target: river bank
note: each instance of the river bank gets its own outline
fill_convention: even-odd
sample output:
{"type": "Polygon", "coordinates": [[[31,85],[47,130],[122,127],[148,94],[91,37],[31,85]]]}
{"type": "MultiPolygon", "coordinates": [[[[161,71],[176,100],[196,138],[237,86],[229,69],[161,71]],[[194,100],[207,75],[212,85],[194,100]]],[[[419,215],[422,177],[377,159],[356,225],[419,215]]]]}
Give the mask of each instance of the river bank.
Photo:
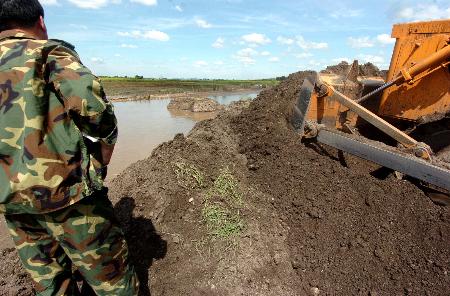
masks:
{"type": "Polygon", "coordinates": [[[239,89],[231,91],[215,91],[193,92],[183,92],[162,94],[160,93],[128,94],[114,95],[109,95],[108,99],[113,102],[130,102],[137,101],[156,100],[175,99],[180,100],[187,99],[185,100],[196,98],[216,97],[227,96],[232,95],[245,97],[245,96],[254,94],[255,93],[259,93],[262,89],[239,89]]]}

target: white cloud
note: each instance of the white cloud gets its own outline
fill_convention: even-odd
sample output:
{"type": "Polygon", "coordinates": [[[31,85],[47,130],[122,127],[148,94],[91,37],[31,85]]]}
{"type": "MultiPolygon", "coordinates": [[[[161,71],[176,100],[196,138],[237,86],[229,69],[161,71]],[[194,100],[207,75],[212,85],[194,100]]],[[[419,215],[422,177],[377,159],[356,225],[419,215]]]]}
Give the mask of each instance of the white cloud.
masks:
{"type": "Polygon", "coordinates": [[[263,34],[253,33],[252,34],[248,34],[241,37],[243,41],[252,44],[259,45],[263,45],[271,43],[271,40],[263,34]]]}
{"type": "Polygon", "coordinates": [[[262,56],[270,56],[271,54],[271,53],[267,51],[264,51],[259,54],[262,56]]]}
{"type": "Polygon", "coordinates": [[[322,63],[318,61],[314,60],[310,60],[308,64],[311,66],[315,66],[313,67],[320,68],[322,65],[322,63]]]}
{"type": "Polygon", "coordinates": [[[218,66],[223,65],[224,65],[224,62],[219,60],[220,61],[215,61],[214,64],[216,65],[220,65],[218,66]]]}
{"type": "Polygon", "coordinates": [[[39,0],[42,5],[46,5],[50,6],[53,5],[57,5],[59,4],[57,0],[39,0]]]}
{"type": "Polygon", "coordinates": [[[372,38],[368,36],[356,37],[349,37],[347,40],[349,45],[353,48],[371,48],[378,44],[379,45],[384,46],[389,45],[395,43],[395,38],[391,38],[390,35],[386,34],[380,34],[373,38],[372,38]]]}
{"type": "Polygon", "coordinates": [[[258,55],[258,52],[255,50],[251,48],[244,48],[246,49],[242,49],[237,52],[237,55],[242,56],[248,56],[246,57],[254,56],[258,55]]]}
{"type": "Polygon", "coordinates": [[[134,30],[135,31],[127,32],[118,32],[118,35],[124,37],[128,37],[140,39],[154,40],[159,41],[169,41],[170,39],[169,35],[163,32],[155,30],[144,31],[134,30]]]}
{"type": "Polygon", "coordinates": [[[293,37],[289,37],[279,36],[277,37],[277,41],[281,44],[290,46],[295,44],[295,43],[301,48],[305,50],[314,49],[324,49],[328,48],[328,43],[324,42],[317,42],[309,41],[305,40],[303,36],[299,35],[301,36],[293,37]]]}
{"type": "Polygon", "coordinates": [[[204,67],[208,66],[208,63],[206,61],[200,60],[199,61],[195,61],[194,64],[195,67],[204,67]]]}
{"type": "Polygon", "coordinates": [[[378,42],[384,45],[392,44],[395,43],[396,39],[395,38],[391,38],[391,36],[387,34],[381,34],[376,37],[376,38],[378,42]]]}
{"type": "Polygon", "coordinates": [[[293,45],[295,42],[295,40],[291,38],[287,38],[282,36],[278,36],[277,40],[280,44],[287,45],[293,45]]]}
{"type": "Polygon", "coordinates": [[[211,24],[206,21],[202,19],[196,19],[195,22],[198,27],[202,28],[207,29],[212,27],[212,24],[211,24]]]}
{"type": "Polygon", "coordinates": [[[269,62],[279,62],[280,60],[280,58],[278,57],[271,57],[270,59],[269,57],[269,62]]]}
{"type": "Polygon", "coordinates": [[[121,55],[119,54],[114,54],[115,57],[121,57],[121,55]]]}
{"type": "Polygon", "coordinates": [[[142,4],[148,6],[153,6],[157,5],[157,0],[130,0],[130,2],[132,2],[142,4]]]}
{"type": "Polygon", "coordinates": [[[349,45],[353,48],[369,48],[374,46],[374,42],[371,38],[367,36],[362,36],[364,37],[356,37],[358,38],[353,37],[349,37],[348,40],[349,45]]]}
{"type": "Polygon", "coordinates": [[[223,48],[224,46],[225,39],[221,37],[220,37],[218,38],[217,38],[215,42],[212,45],[212,47],[219,49],[219,48],[223,48]]]}
{"type": "Polygon", "coordinates": [[[131,49],[138,48],[138,46],[130,44],[121,44],[121,47],[124,48],[130,48],[131,49]]]}
{"type": "Polygon", "coordinates": [[[233,57],[245,65],[252,65],[256,63],[256,61],[253,57],[258,55],[258,52],[252,48],[245,48],[240,50],[239,50],[233,57]]]}
{"type": "Polygon", "coordinates": [[[440,7],[436,4],[419,4],[414,7],[409,6],[398,10],[395,16],[399,19],[411,21],[422,21],[436,19],[450,19],[450,5],[447,1],[444,6],[440,7]]]}
{"type": "Polygon", "coordinates": [[[96,57],[92,57],[90,60],[91,60],[91,62],[98,64],[103,64],[104,62],[105,61],[101,58],[96,57]]]}
{"type": "Polygon", "coordinates": [[[412,19],[414,16],[414,12],[413,8],[409,7],[402,9],[397,12],[397,17],[403,19],[412,19]]]}
{"type": "Polygon", "coordinates": [[[297,36],[296,39],[297,45],[301,48],[305,50],[310,49],[324,49],[328,48],[328,43],[324,42],[316,42],[308,41],[303,38],[303,36],[297,36]]]}
{"type": "Polygon", "coordinates": [[[239,57],[238,55],[237,59],[242,63],[245,65],[252,65],[256,63],[256,60],[250,57],[239,57]]]}
{"type": "Polygon", "coordinates": [[[176,10],[180,12],[183,12],[183,9],[180,5],[176,5],[175,7],[175,11],[176,10]]]}
{"type": "Polygon", "coordinates": [[[107,0],[70,0],[68,1],[80,8],[87,9],[97,9],[105,6],[108,5],[109,1],[107,0]]]}
{"type": "Polygon", "coordinates": [[[385,62],[385,59],[381,56],[374,55],[368,54],[361,54],[359,55],[358,56],[358,60],[359,60],[364,63],[368,63],[369,62],[377,65],[378,66],[384,66],[385,62]]]}

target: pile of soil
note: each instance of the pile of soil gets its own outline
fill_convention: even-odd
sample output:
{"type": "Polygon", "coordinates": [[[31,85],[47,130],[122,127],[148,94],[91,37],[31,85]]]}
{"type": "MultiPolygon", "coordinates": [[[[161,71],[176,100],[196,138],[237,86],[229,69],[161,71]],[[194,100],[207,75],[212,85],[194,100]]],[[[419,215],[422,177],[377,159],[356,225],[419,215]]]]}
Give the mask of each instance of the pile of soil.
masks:
{"type": "Polygon", "coordinates": [[[176,98],[171,100],[166,109],[173,110],[178,110],[194,112],[213,112],[218,111],[223,109],[223,106],[216,101],[210,98],[187,97],[185,98],[176,98]]]}
{"type": "Polygon", "coordinates": [[[199,123],[187,137],[179,135],[172,141],[159,146],[148,159],[135,164],[114,180],[110,192],[116,201],[127,200],[131,205],[117,208],[130,241],[140,241],[132,254],[142,273],[152,264],[148,275],[152,295],[425,295],[448,295],[450,285],[449,270],[450,212],[448,208],[435,205],[413,184],[391,177],[381,181],[369,174],[379,167],[314,143],[304,144],[291,128],[288,119],[292,103],[298,95],[303,80],[311,72],[301,72],[292,75],[277,87],[263,92],[246,108],[223,112],[215,119],[199,123]],[[230,240],[208,239],[208,232],[201,213],[205,193],[225,166],[239,179],[240,190],[244,193],[242,214],[245,225],[244,233],[230,240]],[[181,186],[174,169],[174,163],[192,164],[205,174],[205,188],[181,186]],[[139,261],[152,253],[144,265],[139,261]],[[146,224],[149,231],[142,231],[146,224]]]}
{"type": "Polygon", "coordinates": [[[301,139],[292,129],[288,121],[292,103],[297,99],[302,81],[311,72],[300,72],[291,75],[276,88],[264,91],[247,107],[238,104],[221,113],[215,119],[199,122],[187,136],[177,135],[173,141],[162,144],[146,159],[133,164],[110,183],[110,194],[130,246],[131,258],[136,267],[142,284],[141,295],[395,295],[449,295],[450,247],[450,209],[433,204],[419,189],[409,182],[391,177],[380,180],[370,174],[378,167],[359,159],[314,143],[301,143],[301,139]],[[217,178],[225,168],[233,175],[242,194],[242,233],[225,239],[211,236],[202,214],[206,199],[217,178]],[[185,179],[177,167],[196,167],[196,179],[185,179]]]}
{"type": "MultiPolygon", "coordinates": [[[[359,76],[372,77],[379,77],[386,78],[387,72],[386,70],[381,70],[375,65],[369,62],[364,64],[359,65],[358,69],[359,71],[359,76]]],[[[336,65],[327,66],[325,70],[321,71],[323,73],[328,73],[340,75],[345,77],[348,73],[350,69],[351,66],[352,65],[345,61],[343,61],[336,65]]]]}
{"type": "Polygon", "coordinates": [[[358,66],[360,67],[359,68],[359,75],[363,76],[372,77],[385,77],[386,73],[386,71],[383,71],[373,64],[369,62],[358,66]]]}
{"type": "Polygon", "coordinates": [[[6,248],[0,251],[0,261],[1,265],[0,272],[0,296],[27,296],[34,295],[30,277],[22,267],[20,260],[15,249],[13,248],[6,248]]]}
{"type": "Polygon", "coordinates": [[[346,61],[342,61],[338,64],[336,65],[332,65],[325,67],[327,68],[321,71],[322,73],[335,74],[340,75],[345,77],[347,74],[350,68],[351,64],[350,64],[346,61]]]}

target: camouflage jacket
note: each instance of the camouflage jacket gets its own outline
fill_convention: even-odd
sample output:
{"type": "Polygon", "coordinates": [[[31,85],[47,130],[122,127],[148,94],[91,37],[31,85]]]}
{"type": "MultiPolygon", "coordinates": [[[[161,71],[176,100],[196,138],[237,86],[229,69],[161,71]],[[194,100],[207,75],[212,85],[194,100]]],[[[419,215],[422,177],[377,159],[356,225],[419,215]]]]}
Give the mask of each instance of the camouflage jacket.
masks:
{"type": "Polygon", "coordinates": [[[102,168],[93,156],[97,151],[91,151],[83,135],[89,136],[109,144],[114,144],[117,137],[117,127],[112,104],[107,101],[99,80],[82,63],[71,45],[62,41],[52,40],[38,40],[18,30],[0,31],[0,213],[12,214],[23,213],[44,213],[57,210],[72,204],[102,188],[102,168]]]}

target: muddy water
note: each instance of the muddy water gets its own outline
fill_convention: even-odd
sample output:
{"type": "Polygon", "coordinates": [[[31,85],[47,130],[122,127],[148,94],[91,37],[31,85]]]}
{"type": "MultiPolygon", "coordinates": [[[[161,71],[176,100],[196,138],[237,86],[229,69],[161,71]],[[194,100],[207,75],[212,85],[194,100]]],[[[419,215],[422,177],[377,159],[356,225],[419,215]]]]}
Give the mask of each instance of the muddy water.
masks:
{"type": "MultiPolygon", "coordinates": [[[[119,126],[119,137],[111,163],[109,167],[108,179],[112,178],[132,163],[149,156],[152,150],[160,144],[173,138],[176,133],[188,133],[197,122],[217,116],[215,112],[196,113],[180,111],[173,111],[169,112],[167,109],[170,99],[163,100],[140,101],[134,102],[116,102],[114,104],[119,126]]],[[[225,105],[243,98],[255,98],[258,93],[242,93],[238,94],[230,94],[210,96],[212,98],[225,105]]],[[[3,217],[0,217],[0,250],[6,247],[14,247],[6,228],[3,217]]]]}
{"type": "MultiPolygon", "coordinates": [[[[111,163],[109,167],[109,179],[115,176],[132,163],[149,156],[152,150],[160,144],[173,138],[176,133],[188,133],[198,121],[212,118],[216,116],[216,112],[207,112],[197,113],[181,111],[168,111],[167,109],[170,99],[163,100],[138,101],[134,102],[118,102],[114,104],[119,126],[119,137],[111,163]]],[[[245,93],[216,95],[209,97],[222,104],[227,105],[242,98],[256,98],[257,92],[245,93]]]]}
{"type": "Polygon", "coordinates": [[[119,137],[111,163],[108,169],[109,178],[113,177],[124,169],[130,164],[148,156],[155,147],[161,143],[171,139],[177,133],[187,133],[195,124],[196,120],[179,116],[172,116],[167,110],[167,106],[171,100],[153,100],[149,101],[123,102],[114,103],[116,116],[117,116],[119,128],[119,137]]]}

